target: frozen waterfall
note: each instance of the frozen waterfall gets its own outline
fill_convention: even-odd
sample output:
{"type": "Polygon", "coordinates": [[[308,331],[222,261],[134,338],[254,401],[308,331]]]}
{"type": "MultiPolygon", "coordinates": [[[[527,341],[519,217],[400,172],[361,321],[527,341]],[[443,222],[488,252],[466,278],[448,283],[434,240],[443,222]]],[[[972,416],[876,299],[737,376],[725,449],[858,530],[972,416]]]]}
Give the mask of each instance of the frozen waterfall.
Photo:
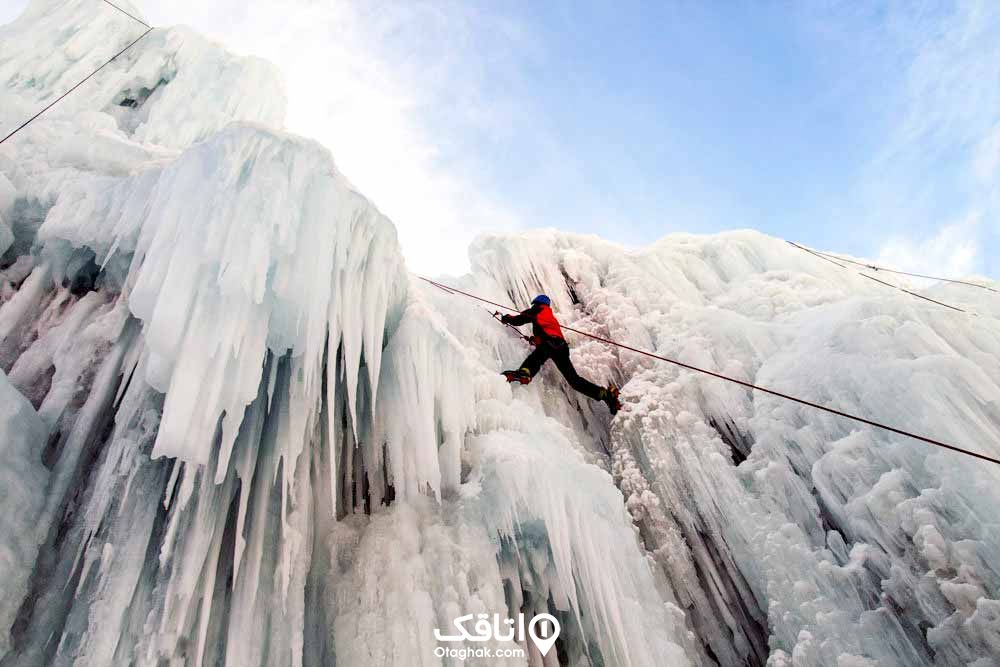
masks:
{"type": "MultiPolygon", "coordinates": [[[[571,335],[574,364],[595,381],[620,383],[625,407],[613,421],[604,406],[575,395],[549,367],[530,386],[509,386],[497,372],[518,362],[528,349],[478,304],[423,283],[405,271],[393,225],[340,174],[325,147],[281,130],[285,94],[272,66],[235,56],[185,27],[158,30],[0,149],[0,576],[0,667],[47,665],[478,665],[587,666],[738,665],[808,666],[999,665],[1000,646],[1000,469],[571,335]],[[483,638],[493,657],[443,658],[434,633],[464,615],[512,618],[546,613],[562,628],[553,649],[543,654],[532,641],[483,638]]],[[[870,415],[995,456],[1000,455],[1000,301],[994,293],[956,285],[924,288],[977,314],[963,315],[888,289],[756,232],[671,236],[638,251],[588,237],[545,230],[481,238],[471,249],[472,273],[443,281],[498,302],[524,305],[543,290],[565,324],[853,412],[870,415]]],[[[34,0],[23,16],[0,31],[0,124],[14,128],[143,31],[119,11],[96,14],[88,0],[34,0]]]]}

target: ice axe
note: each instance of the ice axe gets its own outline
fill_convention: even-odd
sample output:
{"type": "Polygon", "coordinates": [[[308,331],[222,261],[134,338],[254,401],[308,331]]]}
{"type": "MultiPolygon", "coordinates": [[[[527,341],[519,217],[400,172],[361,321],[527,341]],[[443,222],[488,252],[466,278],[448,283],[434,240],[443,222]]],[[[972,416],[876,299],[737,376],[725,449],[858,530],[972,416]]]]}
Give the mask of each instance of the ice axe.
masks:
{"type": "MultiPolygon", "coordinates": [[[[492,313],[492,317],[499,322],[513,331],[520,338],[532,345],[536,345],[536,342],[533,337],[524,334],[514,326],[502,321],[500,311],[496,311],[492,313]]],[[[488,312],[488,309],[483,308],[488,312]]]]}

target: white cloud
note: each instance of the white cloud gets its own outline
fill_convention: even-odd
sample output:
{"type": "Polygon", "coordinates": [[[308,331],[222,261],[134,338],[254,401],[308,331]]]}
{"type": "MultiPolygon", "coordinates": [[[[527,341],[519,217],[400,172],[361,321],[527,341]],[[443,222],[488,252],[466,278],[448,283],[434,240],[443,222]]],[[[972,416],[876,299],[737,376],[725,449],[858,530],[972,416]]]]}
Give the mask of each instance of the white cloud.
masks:
{"type": "Polygon", "coordinates": [[[459,272],[467,267],[467,245],[479,231],[512,229],[519,225],[511,209],[492,199],[481,175],[484,169],[460,147],[474,136],[507,133],[517,101],[483,89],[483,68],[502,67],[517,77],[517,63],[504,57],[533,48],[523,29],[505,18],[486,14],[465,4],[444,2],[376,3],[361,1],[316,2],[309,0],[207,3],[185,0],[162,6],[143,1],[138,2],[154,25],[189,24],[239,53],[258,55],[275,63],[286,76],[289,100],[288,130],[316,139],[331,149],[340,170],[396,224],[409,267],[422,273],[459,272]]]}
{"type": "Polygon", "coordinates": [[[863,206],[866,218],[892,235],[881,250],[881,259],[921,273],[937,272],[949,276],[996,269],[982,264],[1000,241],[1000,4],[991,0],[961,0],[951,3],[927,3],[918,8],[906,2],[887,12],[880,28],[891,59],[900,64],[900,85],[886,100],[893,129],[862,176],[863,206]]]}
{"type": "Polygon", "coordinates": [[[975,166],[975,173],[978,179],[989,189],[996,191],[998,185],[997,181],[1000,174],[1000,122],[998,122],[991,131],[984,136],[976,149],[975,166]]]}
{"type": "Polygon", "coordinates": [[[0,3],[0,25],[12,22],[21,14],[28,3],[28,0],[3,0],[0,3]]]}
{"type": "Polygon", "coordinates": [[[947,225],[939,229],[933,236],[920,240],[904,237],[893,237],[883,244],[878,254],[877,263],[895,269],[955,279],[970,275],[976,266],[979,253],[979,218],[971,217],[965,220],[947,225]]]}
{"type": "Polygon", "coordinates": [[[1000,61],[1000,5],[990,0],[964,0],[948,6],[951,11],[932,14],[914,26],[912,41],[915,54],[906,76],[907,112],[890,147],[905,153],[916,147],[927,154],[938,155],[976,142],[995,128],[1000,110],[1000,86],[998,80],[1000,61]]]}

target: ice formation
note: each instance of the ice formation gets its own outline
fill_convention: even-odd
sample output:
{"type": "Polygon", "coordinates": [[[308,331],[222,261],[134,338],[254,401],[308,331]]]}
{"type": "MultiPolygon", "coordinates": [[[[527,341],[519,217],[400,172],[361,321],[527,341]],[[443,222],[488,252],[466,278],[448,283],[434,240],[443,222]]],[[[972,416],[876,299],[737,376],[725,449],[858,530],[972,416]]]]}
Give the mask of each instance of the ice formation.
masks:
{"type": "MultiPolygon", "coordinates": [[[[510,388],[496,372],[519,361],[526,347],[478,304],[422,283],[405,271],[392,224],[338,173],[326,148],[282,131],[283,92],[270,65],[230,54],[185,28],[156,29],[74,95],[0,147],[0,500],[0,665],[443,665],[433,631],[464,614],[554,614],[563,631],[545,657],[528,641],[522,657],[468,659],[482,665],[995,665],[1000,646],[1000,469],[571,335],[574,362],[585,375],[622,384],[625,408],[612,422],[605,408],[574,395],[549,368],[532,385],[510,388]]],[[[929,294],[977,312],[967,316],[895,292],[756,232],[669,237],[643,250],[628,250],[592,237],[543,231],[481,238],[471,250],[472,273],[445,282],[497,301],[521,304],[545,290],[564,324],[1000,456],[1000,302],[991,291],[931,285],[929,294]]],[[[0,124],[14,127],[145,30],[123,14],[83,0],[35,0],[18,22],[0,28],[0,124]]]]}
{"type": "MultiPolygon", "coordinates": [[[[611,465],[648,550],[653,553],[696,632],[720,663],[830,664],[990,664],[997,651],[998,470],[987,465],[708,378],[626,352],[613,352],[585,338],[576,344],[581,366],[623,378],[626,407],[611,427],[611,465]]],[[[958,286],[932,288],[930,294],[979,313],[973,317],[913,299],[759,234],[743,231],[706,238],[675,234],[642,251],[627,251],[599,240],[554,233],[483,240],[473,254],[478,273],[490,276],[477,290],[495,284],[521,304],[540,284],[578,328],[858,414],[868,414],[996,456],[1000,450],[998,366],[1000,302],[988,291],[958,286]]]]}

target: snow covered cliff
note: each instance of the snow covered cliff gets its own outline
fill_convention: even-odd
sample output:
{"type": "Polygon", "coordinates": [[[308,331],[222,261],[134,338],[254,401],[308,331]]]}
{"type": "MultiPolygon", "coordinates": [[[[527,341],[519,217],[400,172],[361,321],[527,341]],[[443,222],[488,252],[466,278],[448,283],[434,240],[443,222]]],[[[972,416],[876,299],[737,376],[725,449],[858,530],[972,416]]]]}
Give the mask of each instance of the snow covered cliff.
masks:
{"type": "MultiPolygon", "coordinates": [[[[0,665],[458,665],[436,653],[435,631],[468,614],[553,614],[563,628],[552,651],[521,641],[523,654],[465,660],[482,665],[993,665],[1000,646],[1000,469],[580,338],[571,338],[574,362],[589,377],[620,382],[626,407],[616,418],[569,391],[549,368],[531,386],[510,388],[496,372],[518,362],[527,349],[479,305],[421,283],[405,271],[392,224],[339,174],[324,147],[280,131],[284,96],[267,64],[235,57],[184,28],[157,29],[64,102],[0,147],[0,503],[0,665]]],[[[930,291],[979,313],[969,317],[895,292],[758,233],[672,237],[633,251],[594,238],[542,231],[483,238],[471,249],[473,272],[446,282],[494,300],[520,305],[544,290],[565,324],[993,454],[1000,455],[1000,299],[982,289],[936,286],[930,291]]],[[[0,28],[0,124],[16,126],[143,32],[129,17],[86,0],[36,0],[16,23],[0,28]]],[[[497,651],[512,646],[495,638],[480,645],[497,651]]]]}

